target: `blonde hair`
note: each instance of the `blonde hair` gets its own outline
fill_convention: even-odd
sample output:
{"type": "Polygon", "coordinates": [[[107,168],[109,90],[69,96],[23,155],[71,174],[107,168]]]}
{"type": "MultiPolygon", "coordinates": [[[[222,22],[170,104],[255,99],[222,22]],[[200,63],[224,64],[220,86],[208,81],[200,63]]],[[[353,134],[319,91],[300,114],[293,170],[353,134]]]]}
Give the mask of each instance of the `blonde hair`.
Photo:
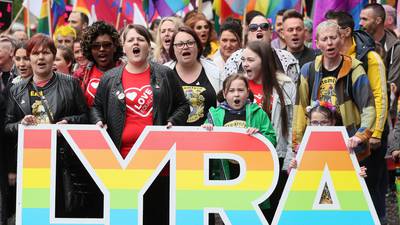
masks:
{"type": "Polygon", "coordinates": [[[72,36],[74,40],[77,38],[76,30],[71,26],[69,25],[64,25],[66,26],[61,26],[56,29],[54,33],[53,38],[54,42],[56,42],[59,35],[62,36],[72,36]]]}
{"type": "MultiPolygon", "coordinates": [[[[167,21],[168,21],[172,22],[175,26],[175,31],[177,31],[179,27],[185,26],[184,25],[181,19],[182,18],[174,17],[166,17],[161,20],[159,25],[157,29],[156,38],[156,47],[154,50],[154,57],[155,61],[159,61],[162,53],[168,54],[168,50],[163,47],[161,39],[161,28],[163,23],[167,21]]],[[[172,47],[172,42],[171,45],[172,47]]]]}
{"type": "Polygon", "coordinates": [[[339,25],[335,22],[330,20],[327,20],[322,22],[317,26],[316,35],[316,39],[318,40],[319,35],[320,35],[322,31],[323,33],[323,30],[327,28],[331,28],[331,27],[336,29],[337,33],[340,37],[340,33],[339,29],[340,29],[339,25]]]}

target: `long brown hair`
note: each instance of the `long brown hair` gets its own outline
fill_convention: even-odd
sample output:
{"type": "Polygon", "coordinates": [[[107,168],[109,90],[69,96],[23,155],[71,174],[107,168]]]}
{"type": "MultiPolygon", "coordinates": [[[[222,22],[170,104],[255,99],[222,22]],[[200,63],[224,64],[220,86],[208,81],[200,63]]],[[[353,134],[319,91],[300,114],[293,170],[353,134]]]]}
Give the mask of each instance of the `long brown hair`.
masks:
{"type": "Polygon", "coordinates": [[[279,96],[281,107],[281,118],[282,132],[284,137],[288,137],[288,114],[285,105],[285,100],[282,89],[278,82],[277,77],[277,66],[275,62],[274,57],[273,51],[270,45],[263,41],[253,41],[248,43],[247,48],[256,53],[261,59],[261,66],[262,76],[261,74],[263,89],[263,102],[262,107],[267,114],[271,117],[271,98],[274,88],[279,96]]]}

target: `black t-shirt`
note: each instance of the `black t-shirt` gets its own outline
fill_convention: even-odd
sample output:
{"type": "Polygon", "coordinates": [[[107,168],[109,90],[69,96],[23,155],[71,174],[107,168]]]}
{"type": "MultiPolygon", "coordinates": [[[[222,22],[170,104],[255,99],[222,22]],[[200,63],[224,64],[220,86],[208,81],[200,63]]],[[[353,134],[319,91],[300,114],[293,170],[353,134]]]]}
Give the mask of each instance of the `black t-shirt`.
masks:
{"type": "Polygon", "coordinates": [[[44,105],[42,104],[41,97],[46,94],[45,89],[46,85],[43,87],[36,86],[37,90],[34,88],[32,83],[30,83],[28,87],[29,91],[29,97],[31,108],[32,115],[36,118],[38,124],[50,124],[51,122],[45,109],[44,105]]]}
{"type": "Polygon", "coordinates": [[[320,83],[319,92],[319,96],[318,94],[319,100],[320,100],[332,103],[333,105],[337,106],[337,101],[335,87],[338,75],[343,63],[343,59],[337,68],[331,71],[326,70],[323,65],[322,68],[322,78],[320,83]]]}
{"type": "Polygon", "coordinates": [[[300,68],[305,64],[314,60],[315,60],[316,55],[316,51],[312,49],[305,46],[304,47],[303,51],[299,52],[290,53],[298,60],[300,68]]]}
{"type": "Polygon", "coordinates": [[[244,109],[242,114],[232,114],[228,111],[226,109],[224,120],[224,127],[233,127],[242,128],[246,128],[246,114],[244,109]]]}
{"type": "Polygon", "coordinates": [[[210,107],[216,107],[217,98],[216,93],[212,85],[208,79],[205,72],[204,68],[203,68],[198,78],[193,82],[189,84],[185,82],[178,76],[187,100],[188,100],[190,107],[190,114],[188,115],[188,119],[186,123],[187,126],[199,126],[203,124],[207,118],[207,115],[210,107]]]}

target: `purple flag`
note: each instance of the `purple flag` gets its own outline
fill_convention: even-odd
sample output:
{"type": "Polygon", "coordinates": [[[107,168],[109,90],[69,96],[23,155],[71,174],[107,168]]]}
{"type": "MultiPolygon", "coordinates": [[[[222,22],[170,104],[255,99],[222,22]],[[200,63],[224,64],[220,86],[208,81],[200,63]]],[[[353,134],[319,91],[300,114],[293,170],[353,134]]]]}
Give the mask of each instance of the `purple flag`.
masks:
{"type": "MultiPolygon", "coordinates": [[[[314,1],[313,22],[313,40],[315,40],[316,30],[317,26],[324,20],[325,13],[329,11],[329,10],[333,10],[337,11],[341,10],[349,12],[352,16],[354,20],[355,24],[355,28],[353,29],[358,29],[359,27],[359,20],[360,22],[359,16],[362,9],[367,3],[368,5],[368,0],[332,0],[328,1],[324,0],[316,0],[314,1]]],[[[315,41],[314,44],[315,46],[315,41]]]]}

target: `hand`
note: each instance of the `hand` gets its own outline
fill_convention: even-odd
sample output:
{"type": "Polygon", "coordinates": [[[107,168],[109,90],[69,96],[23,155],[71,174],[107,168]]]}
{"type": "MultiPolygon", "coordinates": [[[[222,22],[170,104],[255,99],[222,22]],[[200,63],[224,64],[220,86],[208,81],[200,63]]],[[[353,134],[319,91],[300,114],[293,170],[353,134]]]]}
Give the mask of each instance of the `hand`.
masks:
{"type": "Polygon", "coordinates": [[[11,186],[15,186],[16,182],[16,177],[17,177],[16,173],[8,173],[8,184],[11,186]]]}
{"type": "Polygon", "coordinates": [[[397,87],[395,83],[391,83],[390,86],[390,88],[391,92],[396,93],[397,91],[397,87]]]}
{"type": "Polygon", "coordinates": [[[350,138],[349,139],[347,143],[347,147],[349,148],[349,151],[353,151],[351,150],[356,147],[361,143],[361,139],[359,137],[355,136],[354,136],[350,138]]]}
{"type": "Polygon", "coordinates": [[[166,126],[167,130],[168,129],[172,128],[173,124],[170,122],[168,122],[166,126]]]}
{"type": "Polygon", "coordinates": [[[95,124],[101,128],[105,128],[106,124],[105,126],[102,121],[99,121],[95,124]]]}
{"type": "Polygon", "coordinates": [[[57,124],[68,124],[68,121],[64,119],[65,120],[62,120],[56,123],[57,124]]]}
{"type": "Polygon", "coordinates": [[[297,167],[297,160],[296,159],[292,159],[290,163],[289,164],[289,168],[292,169],[296,169],[297,167]]]}
{"type": "Polygon", "coordinates": [[[369,140],[370,148],[373,149],[378,149],[381,145],[381,139],[373,137],[372,136],[369,140]]]}
{"type": "Polygon", "coordinates": [[[208,131],[212,131],[213,129],[213,125],[211,124],[204,124],[200,126],[208,131]]]}
{"type": "Polygon", "coordinates": [[[248,128],[246,132],[248,135],[253,135],[259,132],[259,129],[255,128],[248,128]]]}
{"type": "Polygon", "coordinates": [[[360,167],[360,170],[359,175],[364,178],[368,177],[367,176],[367,172],[366,174],[367,168],[365,166],[361,166],[363,167],[360,167]]]}
{"type": "Polygon", "coordinates": [[[27,126],[32,125],[36,125],[37,123],[36,117],[35,117],[32,115],[27,115],[21,120],[21,124],[27,126]]]}

